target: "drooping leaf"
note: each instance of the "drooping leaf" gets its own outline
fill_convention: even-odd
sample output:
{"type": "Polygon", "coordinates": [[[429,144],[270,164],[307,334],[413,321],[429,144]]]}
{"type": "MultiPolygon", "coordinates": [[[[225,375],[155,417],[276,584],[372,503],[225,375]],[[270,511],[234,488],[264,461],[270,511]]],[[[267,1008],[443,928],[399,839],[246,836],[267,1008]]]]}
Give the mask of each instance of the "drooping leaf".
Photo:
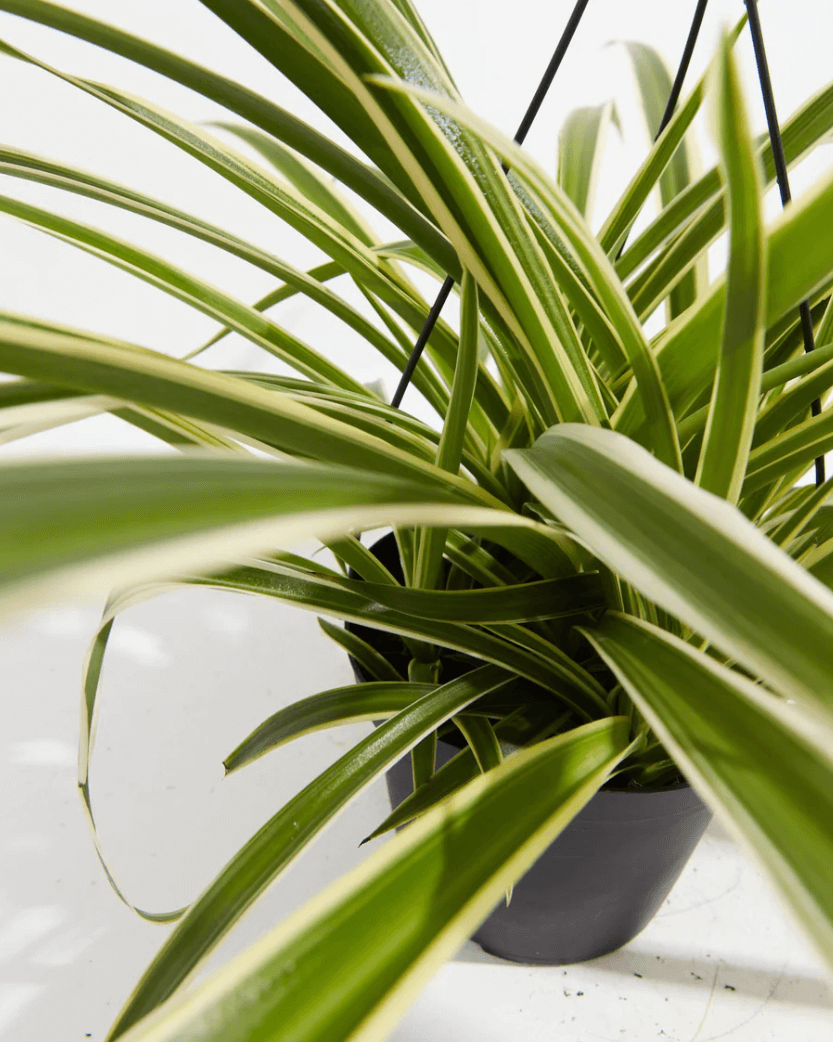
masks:
{"type": "Polygon", "coordinates": [[[576,730],[513,756],[393,841],[266,936],[250,954],[239,957],[197,991],[174,999],[125,1038],[132,1042],[169,1042],[186,1037],[196,1042],[275,1042],[283,1037],[298,1042],[369,1042],[384,1039],[434,970],[444,962],[586,802],[628,751],[627,723],[613,717],[576,730]],[[529,791],[541,792],[541,799],[529,800],[529,791]],[[348,960],[352,973],[343,974],[348,960]]]}
{"type": "Polygon", "coordinates": [[[620,434],[576,425],[562,425],[545,434],[531,450],[511,450],[506,456],[526,484],[600,559],[651,600],[713,642],[715,646],[783,694],[828,711],[833,707],[833,595],[776,547],[736,509],[690,483],[620,434]]]}
{"type": "Polygon", "coordinates": [[[366,245],[376,246],[376,239],[369,227],[359,214],[340,193],[336,192],[314,168],[272,136],[249,126],[222,121],[207,124],[223,130],[246,142],[293,184],[300,194],[307,198],[366,245]]]}
{"type": "Polygon", "coordinates": [[[423,476],[435,475],[441,484],[457,485],[465,498],[486,499],[495,507],[500,502],[480,491],[473,483],[453,476],[344,423],[321,415],[301,404],[238,379],[202,369],[135,346],[77,336],[53,334],[0,320],[0,365],[5,371],[126,399],[138,404],[178,412],[307,458],[349,463],[399,474],[419,472],[423,476]]]}
{"type": "MultiPolygon", "coordinates": [[[[436,621],[386,607],[366,591],[369,585],[363,582],[348,583],[310,574],[289,566],[261,564],[257,567],[241,567],[208,576],[195,576],[188,579],[189,583],[274,597],[303,608],[407,637],[419,639],[500,665],[548,689],[586,720],[607,710],[604,690],[595,678],[554,644],[522,626],[513,624],[491,624],[482,628],[445,620],[436,621]]],[[[379,587],[385,597],[398,587],[379,587]]]]}
{"type": "Polygon", "coordinates": [[[586,219],[590,218],[594,199],[595,187],[602,158],[606,135],[611,122],[618,127],[618,115],[614,105],[610,102],[603,105],[576,109],[568,115],[559,132],[557,182],[586,219]]]}
{"type": "Polygon", "coordinates": [[[295,116],[248,88],[184,57],[101,21],[45,0],[0,0],[0,9],[82,39],[122,56],[189,88],[247,120],[299,152],[347,185],[401,228],[404,233],[422,245],[449,272],[459,275],[459,266],[454,253],[440,232],[422,215],[377,171],[295,116]]]}
{"type": "Polygon", "coordinates": [[[676,638],[644,623],[611,613],[598,629],[585,632],[695,786],[727,825],[755,853],[827,960],[833,965],[833,893],[829,885],[829,867],[833,858],[833,768],[833,729],[830,714],[825,724],[799,714],[796,709],[676,638]]]}
{"type": "MultiPolygon", "coordinates": [[[[303,294],[338,317],[381,351],[388,360],[395,361],[399,353],[378,329],[325,284],[327,279],[344,270],[333,262],[309,273],[302,272],[271,254],[210,223],[181,211],[149,196],[89,172],[5,146],[0,149],[0,172],[7,175],[44,184],[91,198],[170,226],[226,251],[285,281],[286,285],[268,295],[254,310],[263,311],[295,293],[303,294]]],[[[210,341],[215,343],[226,334],[222,332],[210,341]]]]}
{"type": "Polygon", "coordinates": [[[473,753],[479,770],[484,773],[500,765],[503,760],[503,756],[500,745],[494,729],[488,719],[480,717],[467,717],[463,714],[459,714],[453,718],[456,725],[462,733],[473,753]]]}
{"type": "Polygon", "coordinates": [[[170,576],[188,568],[213,568],[245,552],[268,549],[280,541],[335,536],[357,527],[378,527],[381,522],[434,523],[486,520],[488,524],[530,524],[510,511],[485,511],[454,504],[454,497],[421,485],[347,469],[299,464],[282,464],[242,457],[208,457],[203,454],[193,457],[116,458],[9,464],[0,469],[0,578],[3,612],[44,600],[107,592],[107,586],[170,576]]]}
{"type": "Polygon", "coordinates": [[[360,792],[419,741],[472,701],[512,680],[511,674],[492,666],[486,666],[425,695],[380,726],[305,787],[276,814],[238,851],[201,896],[192,904],[151,963],[111,1029],[109,1038],[117,1038],[171,995],[261,893],[328,822],[360,792]]]}

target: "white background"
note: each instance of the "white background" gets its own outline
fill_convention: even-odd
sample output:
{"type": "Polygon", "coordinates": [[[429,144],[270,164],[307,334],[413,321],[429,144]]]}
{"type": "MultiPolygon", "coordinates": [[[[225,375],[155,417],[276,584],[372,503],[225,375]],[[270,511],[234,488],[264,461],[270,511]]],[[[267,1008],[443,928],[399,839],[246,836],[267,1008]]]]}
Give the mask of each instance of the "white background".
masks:
{"type": "MultiPolygon", "coordinates": [[[[303,740],[221,785],[221,761],[232,745],[279,705],[350,679],[343,656],[318,633],[314,618],[255,600],[191,592],[137,607],[119,623],[104,678],[104,711],[94,776],[102,836],[117,873],[134,901],[151,909],[178,907],[194,895],[271,812],[364,732],[360,727],[303,740]]],[[[756,871],[719,829],[712,830],[658,920],[627,951],[570,971],[510,967],[469,946],[437,979],[396,1036],[397,1042],[497,1042],[507,1037],[542,1040],[648,1039],[819,1040],[830,1038],[830,997],[820,969],[756,871]]],[[[104,1030],[165,931],[134,919],[107,888],[80,815],[73,782],[79,672],[100,606],[82,603],[25,619],[0,634],[4,667],[0,905],[0,1039],[102,1039],[104,1030]]],[[[246,197],[160,139],[37,70],[0,57],[0,140],[89,169],[147,192],[242,235],[301,266],[316,263],[317,253],[246,197]]],[[[0,309],[29,312],[181,355],[206,340],[217,327],[207,318],[70,247],[0,217],[0,309]]],[[[636,116],[629,67],[615,40],[652,42],[673,66],[683,45],[694,0],[592,0],[587,14],[527,146],[548,169],[555,169],[557,127],[570,108],[615,97],[623,118],[624,141],[612,140],[600,188],[597,224],[644,154],[648,142],[636,116]]],[[[419,5],[471,106],[501,127],[513,132],[573,4],[564,0],[420,0],[419,5]]],[[[239,79],[328,130],[327,121],[255,53],[237,40],[194,0],[73,0],[74,8],[98,15],[239,79]]],[[[264,274],[165,228],[33,185],[4,179],[0,190],[94,223],[161,254],[246,300],[254,301],[273,285],[264,274]]],[[[832,14],[828,0],[765,0],[761,7],[781,118],[827,81],[832,14]]],[[[197,121],[223,118],[221,109],[128,63],[9,16],[0,16],[0,37],[67,70],[142,94],[197,121]]],[[[384,814],[385,796],[379,785],[343,817],[218,955],[223,958],[356,860],[356,843],[384,814]]],[[[156,443],[105,416],[2,449],[5,454],[150,451],[156,443]]],[[[365,380],[391,376],[345,331],[293,303],[278,319],[365,380]]],[[[712,0],[688,84],[703,71],[719,30],[742,14],[741,0],[712,0]]],[[[205,359],[209,365],[246,367],[263,363],[259,351],[235,337],[205,359]]],[[[828,147],[792,175],[796,195],[830,163],[828,147]]],[[[745,39],[739,48],[747,81],[754,85],[751,49],[745,39]]],[[[749,109],[755,131],[765,129],[760,103],[753,91],[749,109]]],[[[704,163],[714,161],[705,127],[697,126],[704,163]]]]}

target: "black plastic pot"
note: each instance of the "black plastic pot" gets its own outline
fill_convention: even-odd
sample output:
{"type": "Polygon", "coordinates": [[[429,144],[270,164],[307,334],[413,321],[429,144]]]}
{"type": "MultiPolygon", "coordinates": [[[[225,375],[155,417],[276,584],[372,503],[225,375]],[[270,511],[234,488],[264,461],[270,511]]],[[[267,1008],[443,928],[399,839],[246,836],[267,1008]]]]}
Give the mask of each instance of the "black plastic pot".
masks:
{"type": "MultiPolygon", "coordinates": [[[[658,791],[600,790],[515,886],[509,907],[503,899],[472,937],[488,952],[514,962],[565,966],[609,953],[629,942],[648,924],[670,891],[710,821],[712,814],[688,785],[658,791]]],[[[395,808],[414,790],[409,755],[390,768],[386,778],[391,804],[395,808]]],[[[395,540],[388,536],[374,546],[374,553],[392,570],[397,565],[395,540]]],[[[348,626],[385,654],[383,635],[364,626],[348,626]]],[[[437,767],[444,765],[460,748],[440,738],[437,750],[437,767]]],[[[358,682],[366,679],[357,663],[350,659],[358,682]]]]}

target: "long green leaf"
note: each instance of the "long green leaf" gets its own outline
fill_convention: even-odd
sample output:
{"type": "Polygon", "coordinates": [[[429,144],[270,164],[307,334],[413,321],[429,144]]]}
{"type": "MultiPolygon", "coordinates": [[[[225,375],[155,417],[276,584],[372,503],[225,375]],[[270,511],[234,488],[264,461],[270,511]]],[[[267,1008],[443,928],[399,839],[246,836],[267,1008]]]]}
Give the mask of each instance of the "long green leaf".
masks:
{"type": "MultiPolygon", "coordinates": [[[[434,773],[430,779],[418,790],[407,796],[363,842],[373,839],[405,824],[429,810],[478,775],[479,768],[472,750],[467,746],[434,773]]],[[[561,732],[569,713],[553,717],[552,708],[540,702],[518,708],[495,724],[494,731],[499,740],[515,747],[522,747],[561,732]]],[[[472,715],[470,707],[466,715],[472,715]]]]}
{"type": "Polygon", "coordinates": [[[564,424],[543,436],[531,450],[508,452],[508,460],[528,486],[604,562],[648,598],[699,632],[725,653],[784,694],[828,711],[833,707],[833,595],[782,552],[733,507],[698,488],[657,461],[642,448],[617,433],[564,424]]]}
{"type": "MultiPolygon", "coordinates": [[[[612,255],[617,252],[644,205],[678,150],[685,135],[701,106],[705,91],[705,77],[702,77],[684,102],[679,106],[625,191],[608,217],[599,234],[599,239],[605,251],[612,255]]],[[[744,24],[745,18],[733,28],[732,37],[736,38],[744,24]]]]}
{"type": "MultiPolygon", "coordinates": [[[[359,395],[331,385],[255,371],[219,370],[226,374],[275,391],[327,415],[378,436],[389,443],[405,447],[409,451],[430,460],[434,458],[440,435],[434,428],[401,410],[395,409],[374,397],[359,395]]],[[[485,467],[481,460],[466,449],[463,454],[464,464],[477,478],[482,487],[493,489],[499,486],[495,478],[485,467]]],[[[441,392],[438,404],[448,398],[441,392]]]]}
{"type": "Polygon", "coordinates": [[[454,722],[465,738],[474,755],[479,770],[484,773],[497,767],[502,763],[503,759],[501,748],[494,729],[488,719],[477,717],[467,718],[464,714],[459,714],[454,717],[454,722]]]}
{"type": "MultiPolygon", "coordinates": [[[[317,33],[315,25],[302,19],[299,4],[261,3],[256,0],[202,0],[205,6],[228,24],[230,28],[249,43],[322,108],[347,135],[397,186],[409,198],[419,202],[419,195],[408,170],[404,169],[401,158],[386,139],[386,121],[382,112],[377,120],[368,110],[360,90],[348,80],[328,47],[328,41],[317,33]],[[339,101],[338,109],[333,108],[336,97],[339,101]]],[[[409,25],[412,40],[424,52],[425,46],[409,25]]],[[[349,36],[342,41],[342,50],[348,50],[349,36]]]]}
{"type": "Polygon", "coordinates": [[[267,171],[255,165],[201,128],[145,100],[120,91],[113,87],[94,83],[65,73],[1,41],[0,50],[19,60],[35,65],[128,116],[172,143],[244,191],[327,253],[360,281],[364,281],[418,328],[422,325],[428,308],[407,287],[391,277],[390,265],[358,239],[285,183],[281,183],[267,171]]]}
{"type": "MultiPolygon", "coordinates": [[[[294,286],[284,283],[274,288],[251,305],[256,311],[266,311],[278,304],[295,296],[300,291],[294,286]]],[[[321,265],[318,265],[304,273],[322,284],[326,283],[339,276],[345,274],[342,266],[330,260],[321,265]]],[[[184,360],[191,360],[221,341],[233,331],[226,328],[219,331],[203,344],[178,357],[184,360]]]]}
{"type": "Polygon", "coordinates": [[[486,666],[423,696],[367,736],[296,795],[244,845],[197,900],[189,908],[142,977],[113,1026],[108,1039],[116,1038],[173,994],[179,986],[254,901],[324,827],[370,783],[427,735],[470,703],[512,680],[511,674],[492,666],[486,666]]]}
{"type": "Polygon", "coordinates": [[[228,774],[292,740],[325,728],[390,718],[432,690],[432,685],[401,682],[378,682],[374,681],[325,691],[294,703],[272,715],[241,742],[223,761],[228,774]]]}
{"type": "Polygon", "coordinates": [[[323,619],[318,619],[319,625],[324,633],[338,644],[359,664],[363,671],[370,680],[392,682],[402,681],[403,677],[385,658],[368,643],[342,626],[335,625],[323,619]]]}
{"type": "Polygon", "coordinates": [[[515,755],[398,837],[298,912],[196,992],[177,998],[125,1038],[131,1042],[166,1042],[186,1038],[194,1042],[270,1042],[291,1038],[295,1042],[382,1042],[431,974],[446,960],[600,786],[627,751],[627,723],[620,717],[594,723],[515,755]],[[530,801],[529,791],[541,794],[530,801]],[[349,960],[351,974],[343,974],[349,960]]]}
{"type": "Polygon", "coordinates": [[[728,42],[724,41],[715,69],[717,131],[727,189],[730,231],[729,255],[726,282],[726,313],[712,398],[696,478],[697,485],[736,504],[741,491],[757,414],[764,346],[765,252],[761,190],[737,69],[728,42]]]}
{"type": "Polygon", "coordinates": [[[557,182],[582,215],[589,220],[594,199],[595,187],[602,158],[606,135],[611,122],[619,127],[618,116],[614,105],[610,102],[603,105],[576,109],[570,113],[559,130],[557,182]]]}
{"type": "MultiPolygon", "coordinates": [[[[660,55],[652,48],[646,45],[627,41],[624,46],[632,62],[640,94],[648,132],[652,142],[660,125],[672,87],[671,77],[660,55]]],[[[687,145],[683,137],[674,155],[659,177],[659,186],[662,205],[666,206],[687,187],[690,181],[690,164],[687,145]]],[[[669,314],[671,318],[676,317],[695,301],[698,290],[698,272],[688,272],[671,292],[669,314]]]]}
{"type": "Polygon", "coordinates": [[[222,121],[216,121],[206,125],[221,129],[237,137],[252,147],[292,184],[300,194],[307,198],[358,239],[371,247],[377,244],[375,235],[361,216],[350,204],[348,200],[330,183],[296,153],[286,147],[270,135],[249,126],[222,121]]]}
{"type": "MultiPolygon", "coordinates": [[[[322,576],[311,575],[284,565],[262,563],[257,567],[242,567],[209,576],[188,578],[191,583],[275,597],[303,608],[410,638],[420,639],[497,664],[550,690],[555,698],[566,703],[586,720],[606,711],[605,691],[593,677],[556,646],[524,628],[510,624],[493,624],[494,633],[466,624],[422,618],[386,607],[365,591],[370,584],[358,582],[351,585],[322,576]]],[[[385,598],[397,587],[377,587],[385,598]]]]}
{"type": "Polygon", "coordinates": [[[457,523],[464,520],[530,524],[516,514],[464,507],[439,489],[346,468],[284,464],[236,456],[197,456],[16,463],[0,468],[0,582],[3,613],[48,598],[100,594],[111,585],[170,576],[186,569],[214,568],[247,551],[266,550],[284,540],[333,537],[353,529],[389,523],[457,523]]]}
{"type": "MultiPolygon", "coordinates": [[[[544,379],[538,386],[530,383],[546,418],[553,420],[560,414],[596,423],[604,414],[603,404],[566,309],[546,270],[546,265],[526,225],[520,205],[506,183],[497,163],[465,129],[437,120],[410,99],[394,97],[371,90],[366,81],[372,75],[412,77],[415,62],[423,74],[420,79],[452,97],[457,92],[401,17],[389,8],[382,16],[371,17],[361,5],[352,5],[349,13],[302,1],[274,7],[273,24],[282,19],[312,41],[387,135],[389,156],[397,158],[458,251],[462,262],[474,275],[482,291],[525,347],[526,363],[544,379]]],[[[291,58],[282,51],[271,60],[291,76],[291,58]]],[[[328,114],[339,121],[339,92],[329,98],[328,114]]],[[[232,22],[226,1],[211,0],[212,9],[226,8],[225,18],[232,22]]],[[[320,103],[323,93],[317,85],[313,94],[320,103]]]]}
{"type": "MultiPolygon", "coordinates": [[[[553,273],[554,278],[585,328],[594,348],[611,373],[617,373],[627,365],[627,355],[616,329],[604,311],[587,278],[574,257],[568,253],[549,217],[510,170],[508,176],[525,208],[553,273]]],[[[605,382],[599,379],[600,388],[604,394],[606,390],[605,382]]]]}
{"type": "Polygon", "coordinates": [[[833,893],[828,880],[833,857],[833,727],[802,717],[794,708],[681,641],[646,624],[611,613],[598,629],[585,632],[692,782],[733,831],[753,850],[829,963],[833,965],[833,893]]]}
{"type": "MultiPolygon", "coordinates": [[[[85,196],[138,214],[177,229],[220,248],[285,281],[286,286],[269,294],[255,310],[263,311],[291,295],[290,291],[304,294],[339,318],[382,352],[383,356],[396,364],[405,365],[401,353],[373,324],[330,289],[313,273],[301,272],[278,258],[226,231],[153,198],[86,171],[5,146],[0,148],[0,173],[37,182],[85,196]]],[[[322,274],[339,273],[343,268],[330,262],[322,274]]],[[[226,333],[219,333],[211,342],[221,339],[226,333]]]]}
{"type": "Polygon", "coordinates": [[[9,197],[0,196],[0,211],[82,249],[160,289],[224,324],[265,349],[296,370],[312,378],[323,379],[358,393],[364,390],[362,385],[312,348],[259,312],[242,304],[219,289],[170,264],[161,257],[118,239],[102,231],[9,197]]]}
{"type": "MultiPolygon", "coordinates": [[[[687,214],[687,222],[627,287],[637,313],[643,318],[648,316],[694,265],[702,265],[706,258],[706,250],[717,238],[725,225],[725,203],[719,177],[715,169],[702,181],[703,188],[690,198],[688,191],[681,194],[666,210],[658,221],[658,229],[674,224],[681,213],[687,214]],[[696,213],[703,196],[713,201],[696,213]]],[[[833,87],[829,87],[818,97],[810,101],[783,128],[785,155],[791,165],[825,139],[833,126],[833,87]]],[[[768,186],[776,180],[770,145],[767,137],[765,145],[757,147],[757,152],[764,169],[764,185],[768,186]]],[[[623,277],[635,268],[637,257],[617,267],[623,277]]]]}
{"type": "MultiPolygon", "coordinates": [[[[617,263],[617,269],[624,278],[636,271],[652,253],[689,226],[691,231],[707,223],[711,230],[708,242],[722,230],[724,219],[721,179],[716,166],[675,197],[658,216],[631,244],[617,263]],[[697,222],[691,220],[698,213],[697,222]],[[708,203],[708,209],[699,213],[708,203]]],[[[804,103],[782,126],[782,141],[788,166],[794,164],[815,147],[823,142],[833,127],[833,86],[828,86],[804,103]]],[[[758,142],[757,150],[764,168],[765,184],[770,185],[775,179],[775,170],[769,138],[766,134],[758,142]]],[[[686,254],[690,261],[700,251],[696,248],[686,254]]],[[[679,245],[687,237],[687,233],[679,239],[679,245]]]]}
{"type": "MultiPolygon", "coordinates": [[[[212,568],[242,553],[266,549],[283,539],[336,536],[364,525],[377,528],[382,518],[399,522],[456,520],[440,496],[423,486],[340,468],[284,465],[238,457],[201,457],[163,457],[11,465],[0,470],[0,604],[5,612],[49,599],[103,592],[111,585],[167,578],[185,567],[212,568]]],[[[89,791],[89,765],[95,726],[96,696],[103,654],[113,615],[106,617],[91,650],[85,683],[79,761],[79,783],[95,837],[89,791]]],[[[114,889],[126,901],[108,869],[96,837],[97,848],[114,889]]],[[[489,520],[493,512],[464,510],[464,514],[489,520]]],[[[161,917],[136,909],[148,919],[161,917]]],[[[507,522],[517,516],[506,511],[507,522]]]]}
{"type": "MultiPolygon", "coordinates": [[[[776,436],[803,412],[809,404],[833,386],[833,368],[829,364],[833,359],[833,344],[826,344],[809,353],[802,352],[799,356],[763,372],[760,384],[760,392],[762,396],[773,390],[779,390],[795,379],[795,384],[788,390],[771,399],[759,412],[752,443],[753,448],[776,436]]],[[[703,431],[709,410],[708,405],[688,414],[678,425],[680,440],[684,444],[692,435],[703,431]]]]}
{"type": "Polygon", "coordinates": [[[242,85],[161,47],[91,17],[43,0],[0,0],[0,9],[69,34],[120,55],[191,89],[222,106],[287,144],[327,171],[364,198],[424,248],[450,273],[459,275],[460,271],[454,251],[436,227],[424,217],[378,172],[295,116],[242,85]]]}
{"type": "MultiPolygon", "coordinates": [[[[198,446],[224,450],[237,453],[245,452],[237,442],[195,421],[160,409],[121,406],[117,401],[113,413],[121,419],[175,446],[198,446]]],[[[9,410],[38,403],[55,404],[65,399],[79,398],[82,394],[81,390],[36,381],[13,380],[0,383],[0,424],[9,414],[9,410]]],[[[0,313],[0,320],[24,329],[92,340],[104,346],[115,344],[128,350],[135,350],[135,346],[52,323],[47,323],[24,316],[0,313]]],[[[255,439],[247,439],[260,449],[270,451],[268,446],[255,439]]],[[[309,388],[315,386],[306,380],[302,386],[309,388]]],[[[363,396],[357,400],[368,401],[363,396]]]]}
{"type": "Polygon", "coordinates": [[[378,83],[394,93],[404,93],[448,114],[482,138],[511,166],[513,174],[538,201],[539,205],[548,213],[575,253],[621,340],[636,377],[641,401],[650,419],[650,444],[659,457],[677,469],[681,469],[680,451],[669,403],[654,356],[611,263],[572,205],[529,157],[512,141],[458,103],[411,84],[379,78],[378,83]]]}
{"type": "MultiPolygon", "coordinates": [[[[779,546],[787,546],[792,540],[796,538],[808,527],[813,528],[813,522],[819,510],[833,491],[833,477],[824,482],[816,488],[811,487],[803,490],[806,494],[802,502],[797,502],[795,508],[766,534],[779,546]]],[[[818,534],[814,529],[811,533],[814,539],[818,539],[818,534]]]]}
{"type": "MultiPolygon", "coordinates": [[[[818,228],[833,225],[833,174],[822,177],[815,187],[796,200],[770,230],[767,241],[766,328],[772,326],[829,281],[833,268],[833,240],[818,233],[818,228]]],[[[701,303],[676,320],[661,336],[656,347],[656,357],[667,394],[676,415],[682,414],[695,403],[713,376],[719,349],[721,328],[725,307],[725,280],[720,279],[701,303]]],[[[646,423],[643,402],[632,387],[612,422],[620,433],[635,436],[646,423]]]]}
{"type": "MultiPolygon", "coordinates": [[[[461,292],[461,312],[459,346],[449,405],[436,453],[435,462],[438,467],[453,474],[458,474],[462,462],[466,431],[475,391],[478,365],[478,347],[479,313],[477,284],[469,272],[464,270],[461,292]]],[[[417,534],[417,551],[414,576],[414,586],[432,588],[436,586],[439,578],[447,533],[440,529],[430,529],[417,534]]]]}
{"type": "MultiPolygon", "coordinates": [[[[549,691],[555,705],[562,699],[584,720],[606,712],[605,694],[597,682],[556,647],[529,634],[530,648],[518,647],[520,634],[507,627],[510,640],[465,625],[431,622],[386,609],[364,594],[365,583],[353,583],[356,592],[343,588],[336,575],[312,572],[305,561],[296,566],[285,553],[282,560],[263,561],[258,568],[243,568],[206,578],[194,578],[190,582],[229,590],[273,596],[306,609],[391,631],[407,638],[428,639],[431,643],[461,651],[509,669],[515,676],[525,677],[549,691]]],[[[165,920],[178,917],[181,912],[149,913],[133,905],[124,894],[110,870],[96,830],[89,784],[89,768],[95,735],[101,667],[114,618],[128,605],[161,592],[160,587],[146,586],[123,593],[109,604],[89,653],[85,671],[79,755],[79,785],[99,859],[116,894],[140,915],[148,919],[165,920]]]]}
{"type": "Polygon", "coordinates": [[[201,369],[142,348],[73,336],[48,333],[0,320],[0,367],[7,372],[45,380],[128,400],[137,404],[184,414],[304,457],[363,466],[398,476],[408,475],[459,490],[463,498],[501,508],[500,502],[477,488],[473,483],[442,471],[419,458],[283,396],[226,375],[201,369]]]}
{"type": "MultiPolygon", "coordinates": [[[[43,402],[51,402],[63,399],[77,397],[83,393],[78,390],[70,388],[62,388],[48,383],[20,379],[0,381],[0,417],[4,409],[43,402]]],[[[3,314],[4,320],[7,315],[3,314]]]]}
{"type": "Polygon", "coordinates": [[[582,573],[571,577],[465,591],[431,590],[388,585],[343,583],[345,588],[353,589],[395,611],[431,620],[478,625],[496,623],[533,621],[582,614],[605,606],[605,592],[599,573],[582,573]]]}
{"type": "Polygon", "coordinates": [[[743,492],[748,493],[767,486],[795,469],[805,470],[814,459],[825,454],[833,448],[833,410],[828,409],[817,416],[811,417],[755,448],[750,455],[748,469],[743,492]]]}
{"type": "MultiPolygon", "coordinates": [[[[246,192],[338,261],[363,287],[376,293],[416,330],[422,328],[429,307],[402,281],[391,277],[389,264],[299,194],[290,190],[198,127],[139,98],[65,74],[20,52],[9,49],[14,56],[37,65],[129,116],[173,143],[246,192]]],[[[457,351],[455,341],[443,323],[437,323],[431,343],[448,363],[457,351]]],[[[484,408],[496,408],[496,389],[490,376],[482,366],[477,378],[484,408]]],[[[396,364],[401,365],[401,359],[389,358],[396,364]]]]}
{"type": "Polygon", "coordinates": [[[825,398],[833,385],[833,360],[829,349],[832,345],[826,346],[801,356],[801,361],[805,358],[812,359],[814,364],[812,370],[782,394],[776,398],[761,412],[756,425],[753,445],[757,447],[776,437],[798,420],[803,420],[813,401],[825,398]]]}
{"type": "Polygon", "coordinates": [[[115,399],[100,395],[75,396],[69,397],[63,395],[54,400],[34,402],[13,406],[8,404],[0,413],[0,444],[4,444],[70,423],[111,411],[115,411],[122,403],[115,399]]]}
{"type": "Polygon", "coordinates": [[[762,376],[761,389],[762,394],[782,386],[790,381],[812,373],[820,367],[825,365],[833,359],[833,344],[828,343],[823,345],[819,345],[814,352],[808,353],[803,352],[796,357],[766,370],[762,376]]]}

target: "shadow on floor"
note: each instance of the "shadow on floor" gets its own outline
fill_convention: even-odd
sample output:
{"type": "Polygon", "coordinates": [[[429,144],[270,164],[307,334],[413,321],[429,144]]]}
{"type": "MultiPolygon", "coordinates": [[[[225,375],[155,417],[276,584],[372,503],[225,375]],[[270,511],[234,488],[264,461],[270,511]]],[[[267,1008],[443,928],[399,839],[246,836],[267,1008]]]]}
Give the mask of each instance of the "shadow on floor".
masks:
{"type": "MultiPolygon", "coordinates": [[[[700,959],[663,955],[628,947],[598,959],[568,967],[554,967],[549,969],[580,973],[585,969],[621,977],[636,977],[658,984],[682,985],[709,990],[715,987],[732,991],[748,996],[833,1010],[833,986],[826,978],[797,975],[777,968],[747,966],[716,959],[700,959]]],[[[487,954],[474,942],[468,941],[455,957],[455,961],[507,967],[507,971],[547,971],[547,967],[533,967],[512,963],[487,954]]]]}

